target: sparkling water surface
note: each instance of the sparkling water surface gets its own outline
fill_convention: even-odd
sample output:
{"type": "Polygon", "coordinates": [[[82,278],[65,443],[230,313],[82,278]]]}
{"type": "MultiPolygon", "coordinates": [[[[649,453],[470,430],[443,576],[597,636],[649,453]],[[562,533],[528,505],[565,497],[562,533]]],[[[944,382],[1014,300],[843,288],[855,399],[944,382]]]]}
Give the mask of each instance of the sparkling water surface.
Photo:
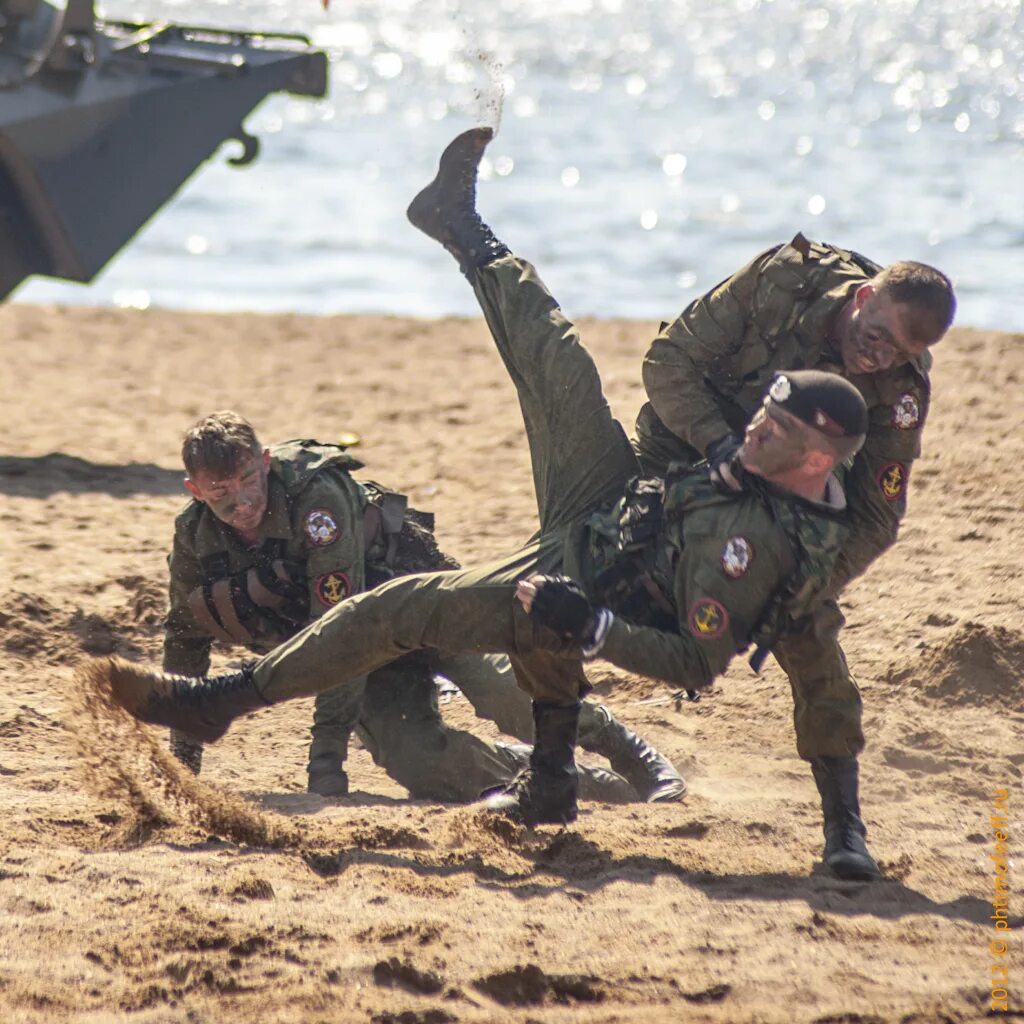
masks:
{"type": "Polygon", "coordinates": [[[274,95],[249,118],[247,128],[262,139],[261,157],[246,169],[227,166],[236,144],[226,145],[89,288],[35,280],[16,294],[22,300],[186,308],[442,314],[477,312],[473,295],[448,256],[405,222],[404,207],[434,172],[440,150],[453,135],[477,122],[499,127],[483,168],[479,208],[501,238],[538,267],[568,313],[665,319],[762,249],[797,232],[856,249],[883,263],[906,257],[933,263],[949,273],[959,290],[961,324],[1024,331],[1024,18],[1022,0],[660,0],[495,0],[334,0],[326,13],[316,0],[106,1],[107,16],[306,33],[332,56],[331,93],[323,102],[274,95]]]}

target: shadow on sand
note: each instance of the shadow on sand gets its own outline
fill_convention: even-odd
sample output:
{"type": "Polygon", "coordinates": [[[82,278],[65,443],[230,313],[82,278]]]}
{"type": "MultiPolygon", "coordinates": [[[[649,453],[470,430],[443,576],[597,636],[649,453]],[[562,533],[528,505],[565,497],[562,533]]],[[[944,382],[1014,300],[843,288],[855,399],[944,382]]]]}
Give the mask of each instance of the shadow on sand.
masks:
{"type": "Polygon", "coordinates": [[[36,457],[0,456],[0,493],[18,497],[45,498],[59,492],[82,493],[94,492],[107,493],[115,497],[126,497],[137,494],[168,495],[181,495],[183,500],[187,496],[182,483],[183,471],[166,469],[152,464],[133,463],[122,465],[93,463],[78,457],[58,452],[36,457]]]}
{"type": "Polygon", "coordinates": [[[983,925],[990,923],[991,903],[970,894],[940,903],[893,878],[875,882],[843,882],[820,870],[808,876],[769,872],[741,873],[694,871],[669,858],[640,855],[617,857],[574,832],[559,832],[550,838],[536,834],[513,847],[534,867],[521,873],[500,868],[471,853],[456,863],[431,864],[395,853],[357,848],[333,852],[301,851],[302,860],[317,874],[325,878],[337,877],[353,865],[367,864],[406,869],[425,877],[448,877],[467,872],[475,875],[482,886],[502,890],[523,899],[568,893],[580,901],[611,884],[621,882],[637,885],[653,884],[659,876],[672,876],[717,901],[802,901],[812,910],[837,915],[868,915],[888,921],[911,916],[931,915],[983,925]]]}

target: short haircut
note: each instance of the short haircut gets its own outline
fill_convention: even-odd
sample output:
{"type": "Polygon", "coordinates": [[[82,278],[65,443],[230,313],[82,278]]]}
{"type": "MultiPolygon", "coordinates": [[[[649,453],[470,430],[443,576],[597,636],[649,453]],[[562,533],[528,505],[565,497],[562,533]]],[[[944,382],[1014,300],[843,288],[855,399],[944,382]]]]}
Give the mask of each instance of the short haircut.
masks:
{"type": "Polygon", "coordinates": [[[851,458],[862,448],[866,438],[866,434],[831,436],[790,412],[793,421],[792,427],[799,430],[804,453],[812,450],[824,453],[832,459],[834,466],[844,462],[851,458]]]}
{"type": "Polygon", "coordinates": [[[952,284],[947,276],[932,266],[914,261],[899,261],[886,267],[871,281],[877,291],[886,293],[895,302],[907,307],[910,313],[909,321],[906,325],[916,339],[931,345],[941,339],[952,323],[956,312],[956,300],[952,284]]]}
{"type": "Polygon", "coordinates": [[[814,439],[816,448],[832,457],[836,465],[844,462],[853,457],[862,447],[866,439],[866,435],[852,436],[837,438],[827,436],[818,431],[813,432],[818,436],[814,439]]]}
{"type": "Polygon", "coordinates": [[[201,470],[219,477],[231,476],[237,472],[245,458],[260,453],[262,448],[254,429],[248,421],[234,411],[226,410],[205,416],[190,427],[184,436],[182,444],[182,460],[189,476],[193,477],[201,470]]]}

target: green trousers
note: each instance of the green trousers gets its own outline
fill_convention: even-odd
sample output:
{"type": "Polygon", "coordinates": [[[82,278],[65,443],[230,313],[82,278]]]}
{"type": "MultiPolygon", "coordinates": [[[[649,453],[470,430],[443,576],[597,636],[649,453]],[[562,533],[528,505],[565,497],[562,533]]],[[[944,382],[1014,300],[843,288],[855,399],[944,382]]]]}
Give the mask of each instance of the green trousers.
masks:
{"type": "MultiPolygon", "coordinates": [[[[848,666],[838,639],[839,632],[845,620],[835,601],[825,601],[817,607],[801,629],[779,640],[773,648],[773,654],[789,678],[794,701],[794,721],[798,754],[803,758],[856,756],[864,747],[861,695],[848,666]]],[[[700,453],[668,430],[647,404],[643,407],[637,420],[635,448],[646,476],[664,475],[669,462],[693,463],[701,458],[700,453]]]]}
{"type": "MultiPolygon", "coordinates": [[[[532,703],[529,697],[518,685],[510,660],[504,655],[462,655],[445,656],[437,662],[437,671],[455,684],[473,707],[477,717],[493,722],[502,733],[528,743],[532,743],[533,726],[532,703]]],[[[578,731],[578,744],[585,750],[601,753],[603,748],[602,736],[608,725],[610,712],[591,700],[582,703],[578,731]]]]}
{"type": "Polygon", "coordinates": [[[477,272],[473,285],[497,347],[517,391],[530,450],[540,529],[535,538],[510,556],[480,568],[403,577],[342,602],[259,662],[254,676],[258,689],[270,701],[321,692],[345,680],[355,680],[413,651],[430,650],[442,655],[507,653],[519,686],[534,700],[566,705],[577,702],[589,689],[578,650],[529,618],[515,599],[515,582],[536,572],[552,573],[562,569],[569,529],[583,517],[620,496],[627,481],[639,472],[639,463],[621,425],[613,418],[602,391],[598,373],[576,330],[556,304],[531,265],[508,256],[477,272]]]}
{"type": "MultiPolygon", "coordinates": [[[[353,731],[378,765],[417,799],[462,802],[476,800],[485,789],[505,784],[528,762],[529,748],[524,745],[485,741],[465,731],[445,726],[438,703],[434,674],[439,672],[458,684],[480,716],[494,720],[502,731],[531,743],[532,721],[530,700],[516,685],[509,661],[503,656],[448,659],[411,655],[376,670],[365,680],[338,686],[317,696],[310,752],[310,762],[321,756],[344,761],[353,731]]],[[[625,780],[611,771],[579,766],[581,799],[615,803],[636,801],[639,796],[625,780]]],[[[607,721],[594,704],[587,704],[581,717],[581,744],[604,728],[607,721]]]]}

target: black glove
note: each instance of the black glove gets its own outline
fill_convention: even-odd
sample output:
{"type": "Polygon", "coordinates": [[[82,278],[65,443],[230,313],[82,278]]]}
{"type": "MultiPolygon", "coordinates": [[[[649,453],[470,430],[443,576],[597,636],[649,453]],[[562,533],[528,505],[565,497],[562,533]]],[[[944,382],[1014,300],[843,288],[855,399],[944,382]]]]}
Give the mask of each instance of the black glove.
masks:
{"type": "Polygon", "coordinates": [[[591,638],[595,619],[595,610],[580,585],[570,578],[560,575],[545,576],[535,584],[536,589],[529,615],[565,639],[582,645],[591,638]]]}
{"type": "Polygon", "coordinates": [[[567,577],[553,574],[534,581],[535,591],[530,610],[530,616],[569,642],[580,646],[584,660],[595,657],[603,646],[614,619],[612,612],[604,607],[594,607],[579,584],[567,577]]]}
{"type": "Polygon", "coordinates": [[[742,468],[737,459],[738,453],[743,443],[743,438],[730,433],[713,442],[707,449],[707,458],[709,465],[709,474],[712,482],[718,488],[726,492],[735,492],[741,490],[742,468]]]}

